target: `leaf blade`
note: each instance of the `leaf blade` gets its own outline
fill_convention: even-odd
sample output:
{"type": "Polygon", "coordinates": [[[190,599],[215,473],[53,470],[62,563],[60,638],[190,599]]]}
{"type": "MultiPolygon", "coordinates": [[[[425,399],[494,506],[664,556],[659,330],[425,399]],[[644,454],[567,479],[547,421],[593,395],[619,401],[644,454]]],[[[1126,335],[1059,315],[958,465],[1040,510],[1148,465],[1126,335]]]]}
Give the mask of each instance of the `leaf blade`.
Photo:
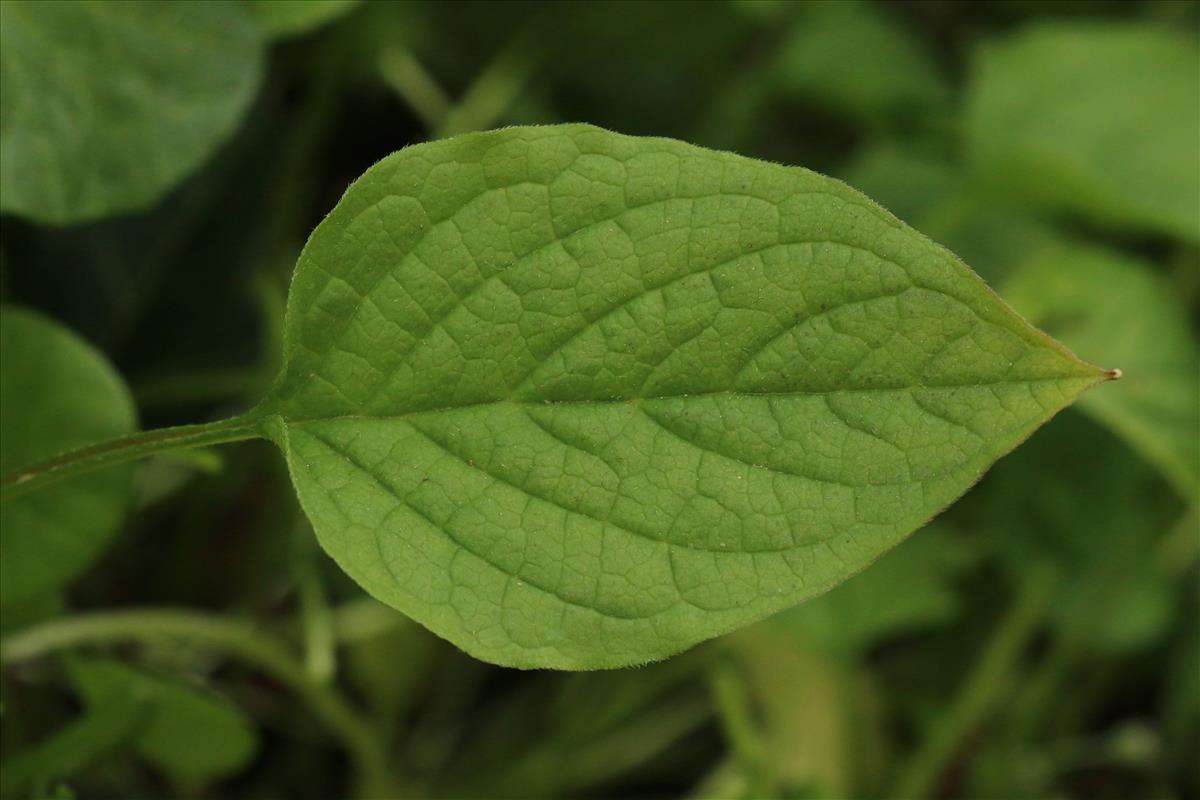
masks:
{"type": "Polygon", "coordinates": [[[4,136],[0,208],[44,223],[64,225],[146,208],[202,163],[229,136],[251,102],[258,85],[262,58],[258,29],[241,3],[69,2],[5,2],[0,64],[0,123],[4,136]]]}
{"type": "Polygon", "coordinates": [[[660,658],[822,591],[859,570],[961,494],[987,466],[1104,374],[1027,325],[956,259],[844,185],[825,177],[666,140],[629,138],[586,126],[507,129],[408,148],[367,171],[315,232],[299,263],[289,303],[284,371],[268,403],[302,503],[327,551],[369,591],[480,658],[517,666],[612,667],[660,658]]]}
{"type": "Polygon", "coordinates": [[[1200,166],[1196,142],[1200,135],[1200,49],[1193,38],[1165,27],[1144,23],[1081,23],[1044,21],[1032,24],[1013,35],[983,48],[973,71],[967,109],[966,128],[968,151],[976,171],[1005,192],[1053,210],[1065,210],[1102,224],[1165,234],[1195,243],[1200,237],[1200,203],[1193,180],[1200,166]]]}
{"type": "MultiPolygon", "coordinates": [[[[68,330],[36,313],[5,305],[0,308],[0,353],[5,367],[0,372],[0,420],[4,433],[0,445],[0,472],[5,473],[72,448],[132,432],[136,428],[135,411],[130,394],[118,374],[99,352],[68,330]]],[[[81,475],[46,491],[4,501],[0,513],[0,607],[53,591],[79,575],[99,556],[123,519],[131,491],[131,471],[127,466],[81,475]]]]}

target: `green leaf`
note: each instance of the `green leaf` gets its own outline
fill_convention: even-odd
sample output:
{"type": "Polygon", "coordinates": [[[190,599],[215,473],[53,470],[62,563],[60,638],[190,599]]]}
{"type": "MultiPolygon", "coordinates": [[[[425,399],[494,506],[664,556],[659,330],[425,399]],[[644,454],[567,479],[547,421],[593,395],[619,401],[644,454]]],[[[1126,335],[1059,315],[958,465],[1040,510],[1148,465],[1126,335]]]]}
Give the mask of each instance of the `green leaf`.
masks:
{"type": "Polygon", "coordinates": [[[1059,574],[1051,616],[1059,629],[1098,648],[1121,653],[1154,644],[1171,620],[1171,580],[1157,562],[1156,548],[1183,508],[1159,473],[1114,435],[1074,409],[1031,439],[1026,446],[997,467],[963,507],[969,525],[993,544],[1017,581],[1039,563],[1050,563],[1059,574]]]}
{"type": "Polygon", "coordinates": [[[1107,390],[1086,396],[1079,407],[1124,437],[1143,457],[1160,468],[1184,498],[1197,501],[1200,488],[1200,392],[1200,355],[1182,302],[1168,281],[1157,275],[1152,265],[1114,251],[1067,241],[1044,250],[1019,269],[1005,285],[1005,294],[1026,317],[1080,351],[1105,353],[1109,362],[1123,369],[1123,379],[1107,390]]]}
{"type": "MultiPolygon", "coordinates": [[[[100,353],[57,323],[29,311],[7,306],[0,310],[0,406],[0,474],[64,451],[135,430],[135,414],[130,395],[119,377],[100,353]]],[[[0,607],[60,588],[84,571],[104,549],[125,514],[130,492],[130,470],[126,466],[77,476],[48,490],[5,501],[0,508],[0,607]]]]}
{"type": "Polygon", "coordinates": [[[99,0],[4,0],[0,44],[0,209],[49,223],[66,224],[147,207],[206,160],[231,133],[250,104],[259,81],[261,49],[257,25],[240,2],[103,2],[99,0]]]}
{"type": "Polygon", "coordinates": [[[329,23],[352,10],[359,4],[359,0],[251,0],[251,8],[258,21],[264,35],[271,39],[282,39],[305,34],[329,23]]]}
{"type": "Polygon", "coordinates": [[[881,4],[844,0],[837,2],[815,2],[806,4],[779,50],[776,62],[776,77],[780,90],[816,101],[866,123],[879,123],[891,117],[916,115],[942,105],[950,98],[946,83],[922,42],[881,4]]]}
{"type": "Polygon", "coordinates": [[[325,549],[369,592],[484,660],[523,667],[594,668],[633,664],[663,657],[818,594],[857,572],[959,496],[990,464],[1104,375],[1023,322],[958,260],[849,188],[827,177],[662,139],[638,139],[580,125],[491,131],[409,148],[381,161],[354,184],[310,239],[297,265],[287,315],[284,371],[262,410],[286,455],[299,497],[325,549]]]}
{"type": "Polygon", "coordinates": [[[977,166],[997,184],[1019,196],[1082,214],[1099,221],[1172,234],[1193,241],[1200,240],[1200,196],[1195,187],[1200,168],[1200,54],[1194,35],[1139,24],[1090,24],[1042,23],[983,49],[976,66],[968,107],[967,133],[970,151],[977,166]]]}
{"type": "Polygon", "coordinates": [[[204,783],[227,776],[243,768],[257,749],[257,737],[254,728],[239,710],[215,694],[108,659],[75,657],[68,662],[68,670],[72,680],[90,707],[102,708],[123,697],[136,697],[147,707],[144,719],[136,730],[135,745],[143,758],[183,782],[204,783]]]}

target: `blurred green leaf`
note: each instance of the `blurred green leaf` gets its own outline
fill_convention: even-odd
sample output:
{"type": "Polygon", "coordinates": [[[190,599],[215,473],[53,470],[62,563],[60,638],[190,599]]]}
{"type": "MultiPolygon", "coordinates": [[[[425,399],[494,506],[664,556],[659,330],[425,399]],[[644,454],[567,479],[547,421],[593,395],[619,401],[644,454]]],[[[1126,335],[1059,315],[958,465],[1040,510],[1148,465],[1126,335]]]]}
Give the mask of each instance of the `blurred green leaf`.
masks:
{"type": "Polygon", "coordinates": [[[98,657],[76,657],[69,660],[67,666],[71,679],[91,709],[101,709],[128,697],[135,697],[146,706],[146,715],[134,733],[136,749],[143,758],[183,783],[204,783],[237,773],[258,749],[256,731],[238,709],[214,694],[178,681],[126,666],[116,661],[98,657]]]}
{"type": "Polygon", "coordinates": [[[1084,396],[1078,406],[1126,438],[1143,457],[1161,469],[1184,498],[1200,502],[1200,356],[1186,311],[1169,281],[1155,272],[1152,265],[1115,251],[1063,240],[1058,246],[1044,249],[1015,272],[1003,287],[1004,295],[1025,317],[1078,351],[1103,357],[1106,366],[1123,369],[1123,378],[1103,391],[1084,396]]]}
{"type": "Polygon", "coordinates": [[[781,91],[826,105],[861,122],[873,124],[896,118],[917,119],[946,104],[950,96],[946,81],[921,40],[884,4],[852,0],[833,2],[805,3],[778,52],[774,79],[781,91]]]}
{"type": "Polygon", "coordinates": [[[1137,651],[1160,637],[1173,612],[1171,581],[1155,558],[1155,548],[1184,508],[1158,473],[1114,435],[1074,410],[1063,414],[995,468],[962,509],[968,525],[985,536],[1014,575],[1026,574],[1035,564],[1051,564],[1058,574],[1052,617],[1059,630],[1096,648],[1116,652],[1137,651]]]}
{"type": "Polygon", "coordinates": [[[249,0],[251,8],[265,36],[271,39],[282,39],[305,34],[329,23],[352,10],[359,4],[360,0],[249,0]]]}
{"type": "Polygon", "coordinates": [[[66,224],[148,207],[206,160],[231,133],[247,109],[259,82],[261,50],[257,29],[245,6],[232,0],[161,2],[85,0],[4,0],[0,32],[0,209],[49,223],[66,224]]]}
{"type": "Polygon", "coordinates": [[[1200,167],[1200,51],[1194,34],[1136,23],[1040,23],[982,49],[976,63],[968,100],[967,135],[972,161],[990,182],[1019,197],[1084,215],[1098,222],[1166,233],[1200,242],[1200,193],[1196,189],[1200,167]]]}
{"type": "Polygon", "coordinates": [[[927,219],[946,204],[959,202],[964,189],[965,180],[961,173],[944,155],[926,152],[922,149],[893,142],[887,142],[862,149],[843,167],[838,176],[852,186],[867,195],[901,219],[920,230],[927,219]]]}
{"type": "MultiPolygon", "coordinates": [[[[1010,275],[1023,264],[1047,248],[1054,246],[1062,236],[1044,219],[1027,212],[988,201],[974,188],[965,194],[931,211],[922,224],[921,230],[943,243],[971,265],[993,287],[1002,288],[1010,275]]],[[[1096,359],[1102,358],[1104,353],[1095,353],[1096,359]]]]}
{"type": "MultiPolygon", "coordinates": [[[[6,305],[0,311],[0,417],[0,472],[6,473],[73,448],[131,432],[136,428],[134,406],[120,377],[97,351],[66,329],[36,313],[6,305]]],[[[58,589],[84,571],[102,552],[124,517],[130,496],[131,468],[123,466],[78,476],[48,490],[5,501],[0,507],[0,607],[58,589]]]]}

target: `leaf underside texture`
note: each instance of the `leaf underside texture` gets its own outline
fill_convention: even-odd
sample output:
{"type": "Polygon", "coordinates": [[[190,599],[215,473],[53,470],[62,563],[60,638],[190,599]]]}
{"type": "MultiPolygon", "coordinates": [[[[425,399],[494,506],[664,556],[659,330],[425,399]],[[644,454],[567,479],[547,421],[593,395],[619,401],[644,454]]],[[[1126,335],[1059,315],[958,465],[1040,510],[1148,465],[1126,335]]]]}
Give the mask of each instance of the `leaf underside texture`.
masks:
{"type": "Polygon", "coordinates": [[[407,148],[380,162],[357,181],[314,233],[299,260],[289,301],[283,374],[263,408],[288,461],[299,496],[325,549],[367,590],[479,658],[508,666],[583,669],[621,666],[659,659],[822,592],[863,568],[958,497],[996,460],[1104,375],[1025,323],[956,258],[847,186],[817,174],[666,140],[629,137],[582,125],[504,129],[407,148]]]}

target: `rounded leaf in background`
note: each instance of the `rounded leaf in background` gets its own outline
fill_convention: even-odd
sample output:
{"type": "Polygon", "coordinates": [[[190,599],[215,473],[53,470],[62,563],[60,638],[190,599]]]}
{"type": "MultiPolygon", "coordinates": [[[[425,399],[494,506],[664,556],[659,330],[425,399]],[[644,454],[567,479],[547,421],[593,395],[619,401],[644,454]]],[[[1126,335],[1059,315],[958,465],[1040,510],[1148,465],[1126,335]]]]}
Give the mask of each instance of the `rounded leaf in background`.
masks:
{"type": "Polygon", "coordinates": [[[259,28],[244,4],[231,2],[122,2],[5,0],[0,39],[0,210],[55,224],[69,224],[148,207],[206,160],[229,136],[243,116],[260,82],[262,50],[259,28]]]}
{"type": "MultiPolygon", "coordinates": [[[[136,427],[134,404],[125,385],[104,356],[70,331],[47,318],[26,310],[5,307],[0,315],[0,411],[0,472],[7,473],[61,452],[134,431],[136,427]]],[[[121,465],[74,477],[45,490],[6,500],[0,508],[0,607],[56,589],[83,572],[101,553],[124,518],[130,494],[131,466],[121,465]]]]}

